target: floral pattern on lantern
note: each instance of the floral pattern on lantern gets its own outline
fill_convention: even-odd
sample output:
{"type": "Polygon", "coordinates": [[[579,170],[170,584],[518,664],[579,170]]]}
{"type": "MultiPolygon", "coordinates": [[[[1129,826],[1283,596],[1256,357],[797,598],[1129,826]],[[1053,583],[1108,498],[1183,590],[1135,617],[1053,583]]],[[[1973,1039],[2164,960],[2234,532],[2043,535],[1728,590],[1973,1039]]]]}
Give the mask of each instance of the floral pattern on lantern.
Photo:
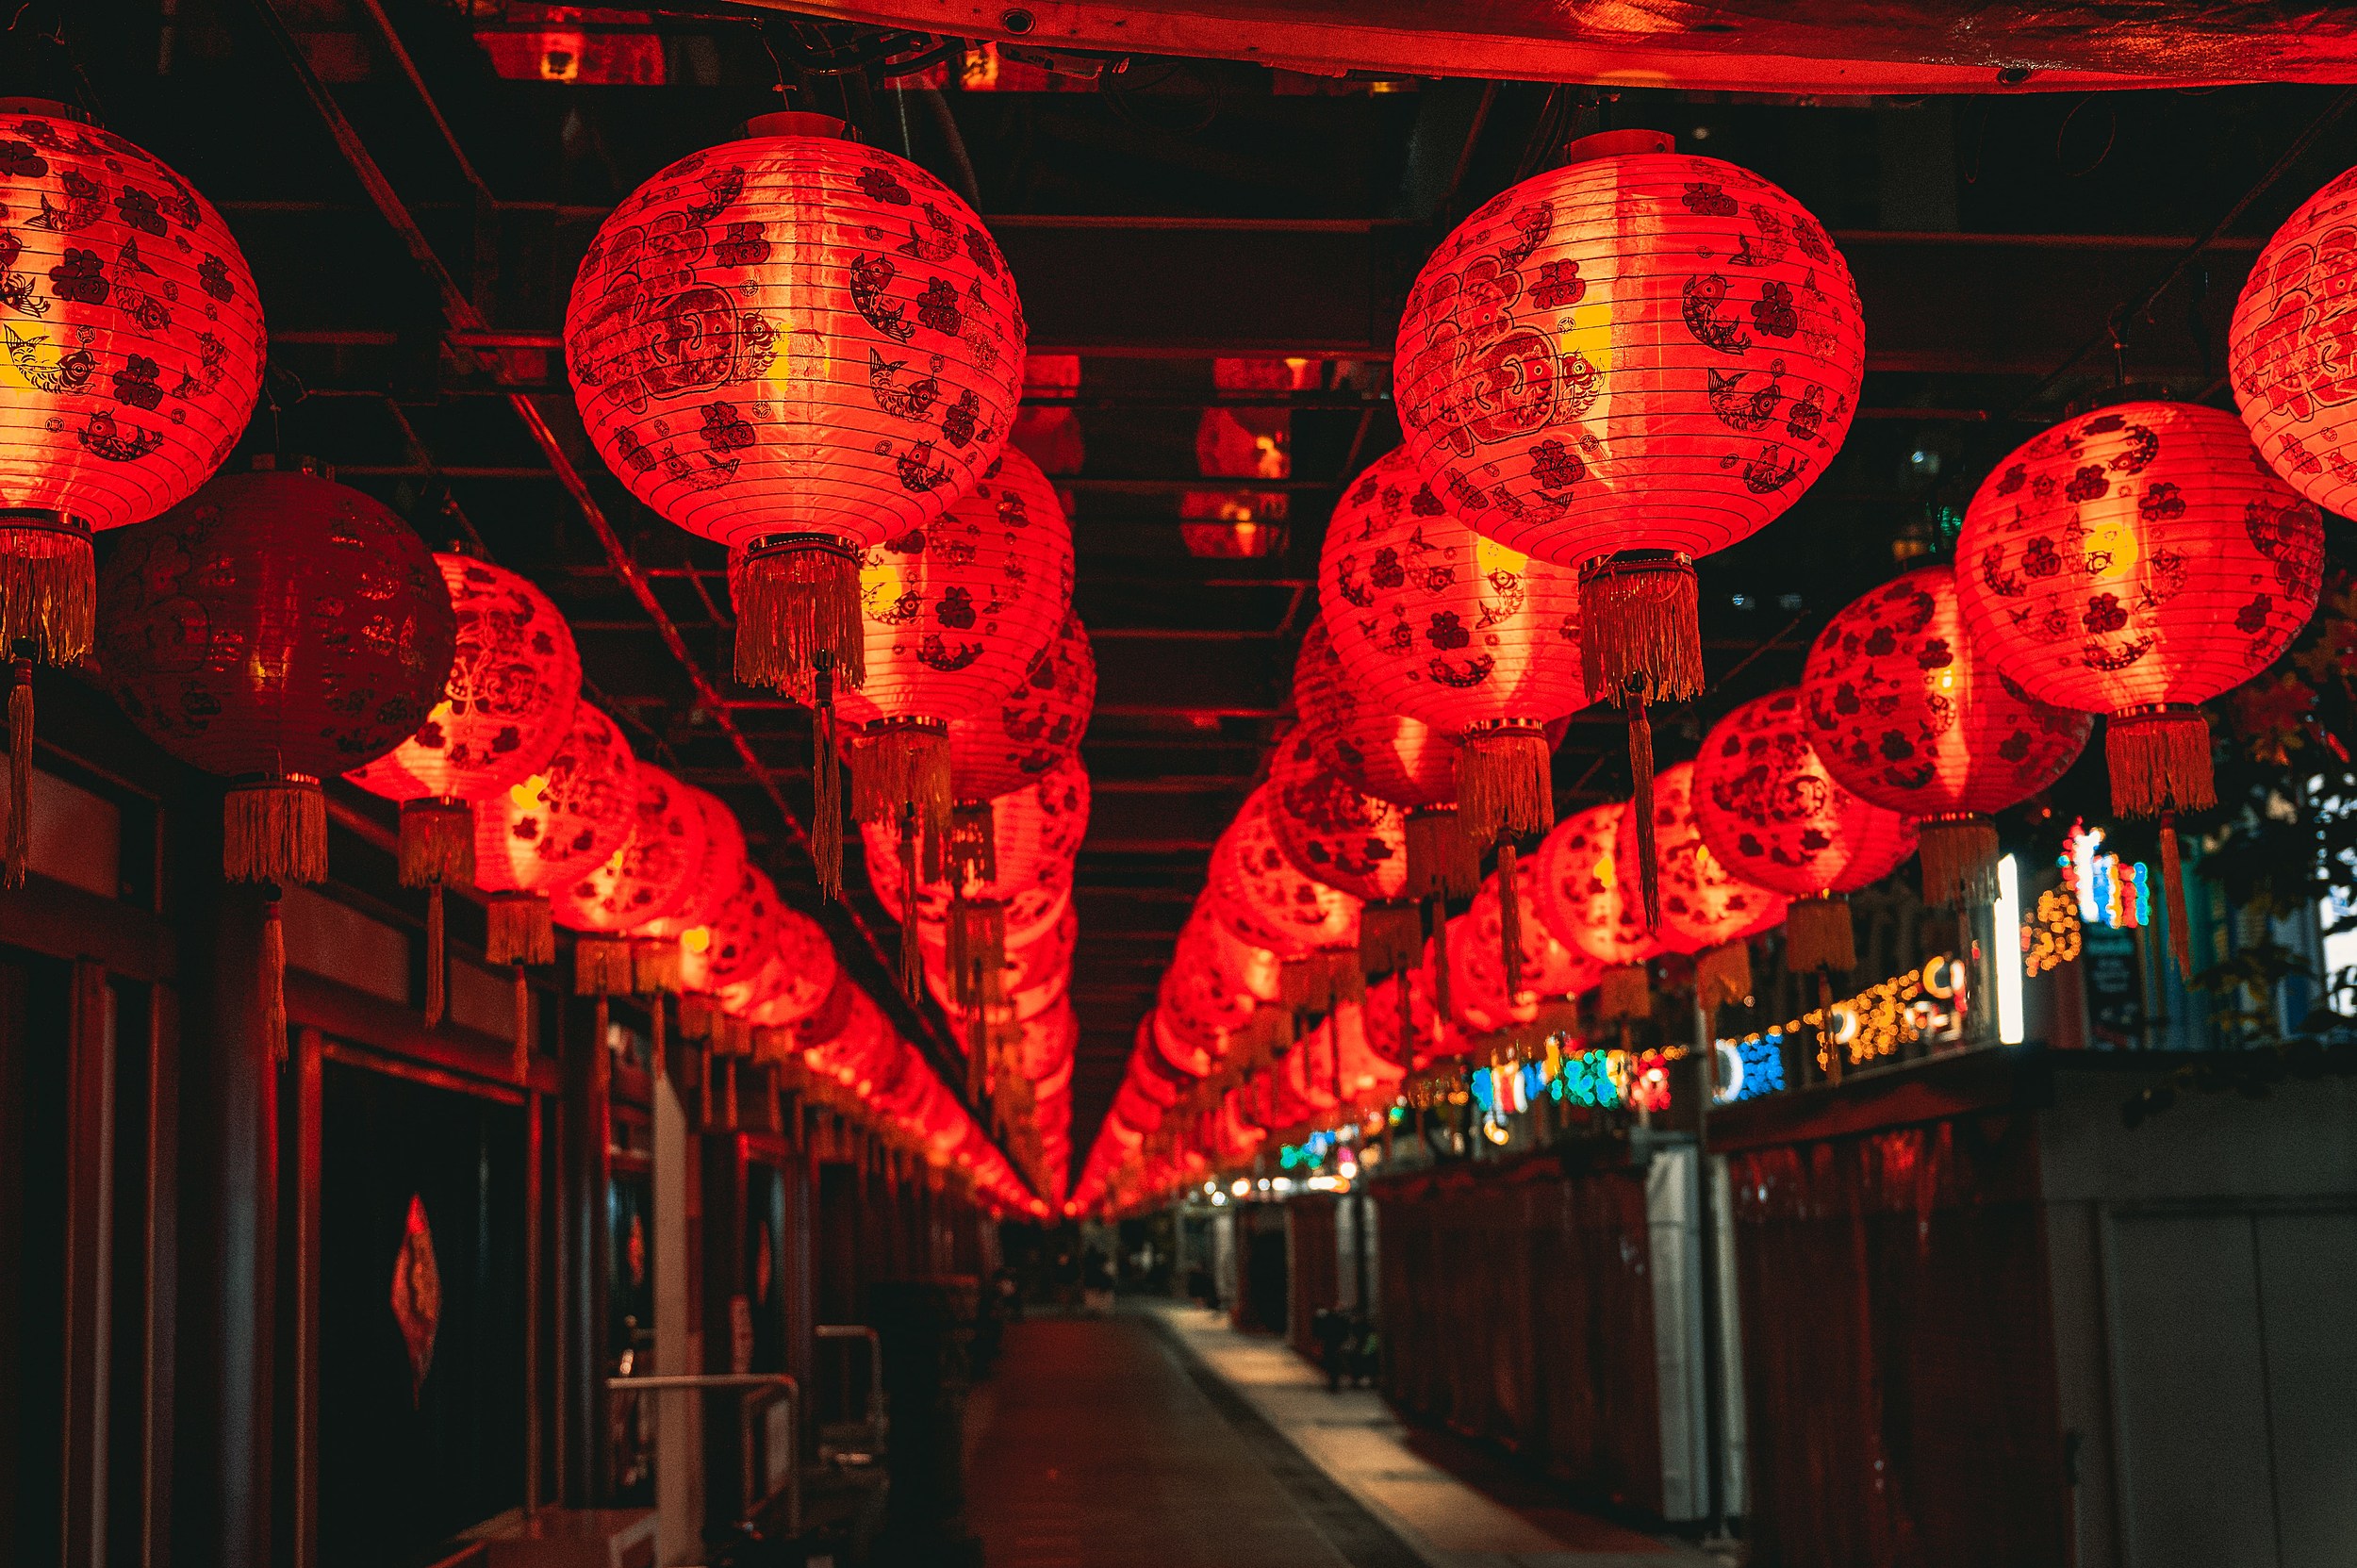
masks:
{"type": "Polygon", "coordinates": [[[10,579],[0,600],[0,647],[29,638],[43,662],[74,663],[91,647],[93,587],[90,533],[146,521],[191,496],[219,468],[245,432],[262,379],[266,351],[261,305],[245,259],[219,213],[173,171],[122,136],[84,122],[69,108],[18,102],[0,118],[0,304],[8,307],[5,411],[0,419],[0,547],[10,579]]]}
{"type": "Polygon", "coordinates": [[[1255,790],[1212,850],[1205,907],[1231,936],[1247,945],[1267,949],[1282,959],[1302,958],[1318,949],[1352,949],[1355,953],[1360,900],[1349,894],[1310,878],[1294,868],[1279,846],[1267,811],[1267,784],[1255,790]]]}
{"type": "MultiPolygon", "coordinates": [[[[1776,926],[1784,917],[1788,898],[1733,876],[1702,840],[1693,797],[1694,763],[1680,763],[1656,776],[1655,795],[1656,830],[1662,877],[1662,925],[1656,934],[1664,950],[1689,953],[1742,940],[1776,926]]],[[[1624,822],[1621,831],[1633,834],[1633,827],[1624,822]]]]}
{"type": "Polygon", "coordinates": [[[703,848],[704,828],[701,812],[689,789],[665,769],[641,760],[636,767],[633,834],[627,844],[607,861],[554,893],[555,921],[569,929],[594,933],[621,933],[672,915],[693,891],[692,883],[703,848]]]}
{"type": "Polygon", "coordinates": [[[1408,809],[1453,806],[1457,797],[1456,742],[1417,719],[1390,711],[1376,703],[1343,666],[1321,616],[1311,622],[1295,663],[1293,691],[1302,727],[1310,733],[1320,752],[1344,781],[1364,793],[1408,809]]]}
{"type": "Polygon", "coordinates": [[[1624,966],[1643,963],[1661,950],[1657,937],[1645,927],[1642,910],[1637,900],[1630,846],[1622,840],[1621,828],[1626,802],[1614,801],[1582,810],[1553,828],[1535,854],[1539,918],[1557,940],[1604,965],[1624,966]]]}
{"type": "Polygon", "coordinates": [[[783,1027],[796,1024],[817,1010],[840,973],[833,949],[823,928],[805,913],[781,905],[776,911],[770,940],[771,983],[758,1005],[749,1013],[749,1021],[759,1027],[783,1027]]]}
{"type": "Polygon", "coordinates": [[[1705,738],[1690,782],[1703,842],[1724,869],[1758,886],[1798,897],[1862,888],[1895,870],[1915,849],[1915,825],[1899,813],[1872,804],[1845,788],[1831,775],[1810,743],[1801,693],[1788,687],[1743,704],[1721,719],[1705,738]]]}
{"type": "MultiPolygon", "coordinates": [[[[964,889],[967,899],[997,900],[1007,904],[1007,943],[1020,947],[1059,917],[1070,896],[1074,857],[1086,832],[1090,802],[1089,778],[1076,756],[1066,758],[1038,780],[992,801],[997,876],[993,880],[973,882],[964,889]]],[[[905,924],[899,834],[886,823],[869,822],[862,824],[864,845],[876,895],[893,919],[905,924]]],[[[948,919],[952,890],[946,880],[918,882],[915,916],[921,924],[939,925],[948,919]]]]}
{"type": "Polygon", "coordinates": [[[1810,650],[1802,685],[1810,742],[1830,774],[1853,792],[1876,804],[1922,819],[1926,899],[1935,903],[1993,900],[1997,839],[1986,817],[2052,785],[2081,754],[2092,725],[2088,716],[2034,700],[1982,657],[1961,615],[1953,569],[1944,564],[1919,569],[1850,603],[1828,623],[1810,650]]]}
{"type": "Polygon", "coordinates": [[[1574,144],[1571,162],[1525,180],[1484,204],[1438,247],[1411,288],[1398,331],[1396,393],[1409,463],[1431,479],[1442,503],[1491,539],[1565,569],[1636,547],[1705,554],[1747,537],[1779,515],[1823,471],[1852,421],[1864,371],[1863,316],[1848,266],[1816,219],[1773,183],[1728,162],[1665,150],[1616,151],[1616,143],[1663,140],[1644,132],[1574,144]]]}
{"type": "Polygon", "coordinates": [[[1406,889],[1404,815],[1396,805],[1359,791],[1325,763],[1307,725],[1295,727],[1278,745],[1266,787],[1268,815],[1279,848],[1296,870],[1361,900],[1397,900],[1406,889]]]}
{"type": "Polygon", "coordinates": [[[2344,517],[2357,509],[2357,168],[2329,182],[2290,216],[2259,254],[2237,302],[2229,329],[2228,371],[2242,415],[2259,451],[2273,470],[2311,503],[2344,517]]]}
{"type": "Polygon", "coordinates": [[[542,892],[570,883],[611,859],[628,840],[635,825],[636,761],[615,720],[584,700],[575,703],[569,731],[543,767],[481,806],[475,814],[475,884],[486,892],[542,892]]]}
{"type": "Polygon", "coordinates": [[[1093,649],[1077,615],[1067,613],[1054,641],[1038,652],[1014,685],[978,713],[949,722],[953,798],[961,802],[994,799],[1037,778],[1078,751],[1093,708],[1096,680],[1093,649]]]}
{"type": "MultiPolygon", "coordinates": [[[[1517,1007],[1542,998],[1576,995],[1594,986],[1604,962],[1584,948],[1562,941],[1542,916],[1541,891],[1545,867],[1539,855],[1519,859],[1516,868],[1520,974],[1513,997],[1517,1007]]],[[[1484,883],[1463,916],[1474,939],[1466,953],[1469,967],[1494,974],[1502,985],[1503,917],[1496,875],[1494,871],[1484,883]]]]}

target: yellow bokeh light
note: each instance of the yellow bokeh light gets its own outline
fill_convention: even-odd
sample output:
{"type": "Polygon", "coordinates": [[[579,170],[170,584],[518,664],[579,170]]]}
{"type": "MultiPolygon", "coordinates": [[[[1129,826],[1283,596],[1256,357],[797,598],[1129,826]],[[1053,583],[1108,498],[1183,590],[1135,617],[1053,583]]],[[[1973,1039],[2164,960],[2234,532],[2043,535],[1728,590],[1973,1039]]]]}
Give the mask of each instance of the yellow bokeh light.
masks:
{"type": "Polygon", "coordinates": [[[546,792],[550,781],[545,775],[536,774],[511,786],[508,792],[512,805],[519,811],[532,812],[541,810],[546,803],[546,792]]]}

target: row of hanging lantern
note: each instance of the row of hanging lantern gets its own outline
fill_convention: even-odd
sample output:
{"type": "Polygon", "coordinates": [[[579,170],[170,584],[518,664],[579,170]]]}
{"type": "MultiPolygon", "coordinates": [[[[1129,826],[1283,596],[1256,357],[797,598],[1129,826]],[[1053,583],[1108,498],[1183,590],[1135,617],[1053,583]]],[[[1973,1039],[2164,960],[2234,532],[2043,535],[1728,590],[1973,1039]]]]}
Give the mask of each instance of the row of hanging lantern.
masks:
{"type": "MultiPolygon", "coordinates": [[[[275,889],[326,879],[326,775],[400,801],[399,880],[428,891],[427,1023],[445,1011],[444,889],[477,886],[488,896],[486,957],[517,974],[517,1070],[529,1057],[526,966],[554,960],[556,924],[574,930],[577,990],[605,997],[647,996],[661,1065],[668,993],[710,1062],[758,1056],[824,1095],[810,1022],[849,987],[816,922],[780,904],[724,804],[633,755],[613,719],[580,699],[580,663],[562,616],[526,579],[462,552],[435,555],[385,506],[298,464],[214,477],[250,422],[266,357],[261,308],[249,270],[218,213],[150,155],[60,106],[12,104],[0,126],[24,151],[0,175],[12,212],[8,411],[0,431],[0,630],[13,662],[7,884],[25,877],[34,663],[95,663],[127,715],[174,756],[225,779],[223,875],[275,889]],[[114,553],[99,580],[91,534],[153,520],[114,553]]],[[[748,664],[823,704],[832,672],[858,690],[863,652],[837,589],[923,554],[970,569],[936,593],[935,622],[889,646],[876,694],[853,711],[885,750],[896,724],[927,732],[996,703],[1009,718],[1039,718],[1035,659],[1069,619],[1070,536],[1051,495],[1032,528],[999,451],[1021,363],[1020,316],[1002,262],[954,198],[911,166],[821,138],[784,136],[747,144],[758,156],[705,171],[695,157],[651,182],[593,249],[581,293],[598,306],[575,356],[585,411],[626,480],[652,485],[669,515],[781,568],[732,567],[747,602],[767,591],[785,607],[748,621],[748,664]],[[857,380],[902,425],[938,404],[933,446],[864,431],[849,460],[833,376],[857,380]],[[892,205],[908,208],[892,241],[868,219],[892,205]],[[898,506],[858,488],[879,474],[893,480],[898,506]],[[689,394],[686,455],[668,424],[689,394]],[[822,210],[849,183],[856,211],[822,210]],[[685,228],[662,211],[684,191],[685,228]],[[776,589],[799,573],[823,591],[776,589]]],[[[883,1029],[874,1048],[898,1094],[842,1106],[1007,1208],[1038,1202],[908,1042],[883,1029]]],[[[274,895],[263,934],[265,1032],[284,1033],[283,947],[274,895]]],[[[946,746],[907,790],[936,837],[948,832],[946,746]]]]}
{"type": "MultiPolygon", "coordinates": [[[[1464,1050],[1595,984],[1604,1022],[1650,1014],[1649,959],[1690,952],[1705,1005],[1749,992],[1748,937],[1783,921],[1787,966],[1823,977],[1855,963],[1846,898],[1920,851],[1927,902],[1967,907],[1994,898],[1995,814],[2036,795],[2072,766],[2102,716],[2116,812],[2158,819],[2174,961],[2191,969],[2175,815],[2215,805],[2206,703],[2267,668],[2311,618],[2321,582],[2323,508],[2357,497],[2356,320],[2339,303],[2357,291],[2357,170],[2332,182],[2295,213],[2262,254],[2233,314],[2230,366],[2241,415],[2126,392],[2062,421],[2000,462],[1968,506],[1952,566],[1920,568],[1841,610],[1812,645],[1801,685],[1743,703],[1709,730],[1694,761],[1655,777],[1647,706],[1702,689],[1692,560],[1772,522],[1821,471],[1847,432],[1864,371],[1862,317],[1846,265],[1818,222],[1774,186],[1727,163],[1676,154],[1657,133],[1626,131],[1574,142],[1563,165],[1496,196],[1442,243],[1409,292],[1394,364],[1404,447],[1369,466],[1336,506],[1320,568],[1320,610],[1294,674],[1298,729],[1280,748],[1268,788],[1310,751],[1360,798],[1318,796],[1370,846],[1404,814],[1407,898],[1464,897],[1485,854],[1498,866],[1459,917],[1419,919],[1393,883],[1354,883],[1342,857],[1307,865],[1360,899],[1369,973],[1398,976],[1394,1068],[1464,1050]],[[1597,699],[1627,709],[1635,798],[1553,821],[1546,727],[1597,699]],[[1415,829],[1455,816],[1445,850],[1415,829]],[[1543,832],[1533,865],[1519,841],[1543,832]]],[[[1263,1041],[1237,1032],[1217,958],[1190,924],[1109,1128],[1086,1164],[1075,1201],[1113,1206],[1166,1195],[1247,1157],[1287,1125],[1263,1041]],[[1195,1088],[1164,1103],[1148,1086],[1170,1062],[1196,1072],[1195,1088]],[[1146,1063],[1144,1041],[1169,1034],[1201,1048],[1146,1063]]],[[[1222,889],[1228,844],[1214,853],[1209,897],[1222,889]]]]}

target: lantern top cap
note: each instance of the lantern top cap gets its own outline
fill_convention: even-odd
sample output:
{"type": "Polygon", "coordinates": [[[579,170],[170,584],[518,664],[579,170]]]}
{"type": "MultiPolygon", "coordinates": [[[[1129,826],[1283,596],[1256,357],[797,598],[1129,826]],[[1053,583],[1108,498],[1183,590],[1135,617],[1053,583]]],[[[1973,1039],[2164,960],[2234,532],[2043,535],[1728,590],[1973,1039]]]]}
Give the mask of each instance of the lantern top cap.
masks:
{"type": "Polygon", "coordinates": [[[750,117],[746,124],[746,133],[751,137],[802,137],[825,140],[849,140],[849,128],[845,121],[835,117],[812,111],[783,110],[750,117]]]}
{"type": "Polygon", "coordinates": [[[1615,157],[1673,153],[1676,150],[1674,135],[1653,129],[1624,129],[1597,132],[1575,140],[1565,146],[1562,162],[1567,165],[1615,157]]]}

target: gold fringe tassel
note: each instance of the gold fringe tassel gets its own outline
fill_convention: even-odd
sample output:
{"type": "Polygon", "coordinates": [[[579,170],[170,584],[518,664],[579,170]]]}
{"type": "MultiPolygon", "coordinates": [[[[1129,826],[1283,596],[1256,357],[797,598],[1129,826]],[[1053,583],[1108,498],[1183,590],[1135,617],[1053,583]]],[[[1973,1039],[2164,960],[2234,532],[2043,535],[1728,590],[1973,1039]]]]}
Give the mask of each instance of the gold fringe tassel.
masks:
{"type": "Polygon", "coordinates": [[[1695,982],[1699,1005],[1707,1010],[1746,1003],[1754,992],[1748,943],[1739,941],[1705,950],[1695,959],[1695,982]]]}
{"type": "Polygon", "coordinates": [[[1471,898],[1478,889],[1480,879],[1480,850],[1457,827],[1458,807],[1449,805],[1411,809],[1405,817],[1405,840],[1408,883],[1406,893],[1409,898],[1471,898]]]}
{"type": "Polygon", "coordinates": [[[1522,993],[1523,963],[1521,911],[1516,879],[1519,852],[1510,839],[1499,845],[1495,877],[1498,893],[1502,961],[1506,994],[1509,1003],[1519,1000],[1522,993]]]}
{"type": "Polygon", "coordinates": [[[1599,1016],[1601,1021],[1609,1022],[1649,1018],[1653,1010],[1649,970],[1644,964],[1611,967],[1604,971],[1599,983],[1599,1016]]]}
{"type": "Polygon", "coordinates": [[[638,994],[658,996],[678,992],[683,981],[683,961],[679,942],[673,938],[633,938],[631,942],[632,989],[638,994]]]}
{"type": "Polygon", "coordinates": [[[1627,551],[1591,563],[1580,572],[1580,641],[1589,692],[1593,699],[1618,702],[1632,693],[1655,701],[1687,700],[1703,690],[1704,675],[1698,621],[1697,584],[1691,557],[1670,551],[1627,551]]]}
{"type": "Polygon", "coordinates": [[[829,536],[799,534],[763,538],[730,558],[730,587],[736,617],[734,673],[740,683],[797,693],[806,687],[822,653],[828,656],[837,678],[849,689],[864,685],[865,671],[860,588],[860,556],[843,541],[829,536]]]}
{"type": "Polygon", "coordinates": [[[1629,700],[1627,732],[1633,788],[1632,807],[1637,824],[1637,847],[1643,916],[1647,932],[1658,931],[1660,925],[1656,825],[1655,801],[1655,761],[1651,725],[1646,701],[1640,695],[1629,700]]]}
{"type": "Polygon", "coordinates": [[[1360,973],[1367,979],[1414,967],[1420,954],[1422,939],[1421,911],[1415,902],[1406,899],[1370,900],[1361,908],[1359,954],[1360,973]]]}
{"type": "Polygon", "coordinates": [[[1846,896],[1832,893],[1792,900],[1788,909],[1785,926],[1785,957],[1787,969],[1798,975],[1815,971],[1847,972],[1856,966],[1853,925],[1846,896]]]}
{"type": "Polygon", "coordinates": [[[553,963],[557,954],[550,902],[545,896],[527,891],[503,891],[489,895],[486,906],[486,961],[491,964],[519,966],[553,963]]]}
{"type": "Polygon", "coordinates": [[[815,877],[822,899],[832,903],[841,899],[844,824],[842,768],[834,696],[832,655],[821,653],[816,669],[813,703],[813,821],[810,831],[815,877]]]}
{"type": "Polygon", "coordinates": [[[445,883],[471,884],[475,874],[473,811],[466,801],[449,798],[429,798],[404,802],[400,811],[397,856],[399,885],[409,888],[427,887],[445,883]]]}
{"type": "Polygon", "coordinates": [[[1994,822],[1977,814],[1928,817],[1920,824],[1919,850],[1924,901],[1934,907],[1964,907],[1990,904],[1997,899],[1998,835],[1994,822]]]}
{"type": "Polygon", "coordinates": [[[50,510],[12,509],[0,512],[0,649],[12,649],[29,641],[33,659],[55,668],[79,664],[91,651],[94,631],[95,578],[90,530],[50,510]]]}
{"type": "Polygon", "coordinates": [[[901,807],[898,850],[901,915],[898,944],[898,984],[903,995],[915,1003],[921,995],[922,968],[917,905],[919,884],[917,877],[915,807],[905,804],[901,807]]]}
{"type": "Polygon", "coordinates": [[[953,805],[947,847],[947,875],[951,881],[987,884],[997,882],[998,873],[996,850],[995,810],[990,801],[976,802],[959,802],[953,805]]]}
{"type": "Polygon", "coordinates": [[[1004,1003],[1005,906],[996,900],[954,900],[947,937],[947,959],[950,968],[952,995],[962,1009],[977,1012],[1004,1003]]]}
{"type": "Polygon", "coordinates": [[[227,881],[308,885],[325,881],[328,873],[326,810],[320,781],[300,775],[232,784],[223,798],[223,876],[227,881]]]}
{"type": "Polygon", "coordinates": [[[699,1042],[708,1039],[712,1032],[715,1011],[711,999],[699,994],[689,993],[680,997],[678,1032],[684,1040],[699,1042]]]}
{"type": "Polygon", "coordinates": [[[916,831],[932,846],[948,834],[951,800],[950,750],[947,724],[939,720],[894,718],[869,724],[854,741],[851,755],[851,816],[859,822],[892,822],[899,819],[904,807],[915,807],[916,831]]]}
{"type": "Polygon", "coordinates": [[[14,661],[8,713],[8,728],[9,796],[5,857],[0,862],[0,883],[12,889],[24,886],[29,870],[29,826],[35,704],[31,660],[21,657],[14,661]]]}
{"type": "Polygon", "coordinates": [[[1452,994],[1452,964],[1447,934],[1447,921],[1444,909],[1437,906],[1433,909],[1432,934],[1435,1008],[1443,1021],[1454,1020],[1452,994]]]}
{"type": "Polygon", "coordinates": [[[422,1012],[424,1025],[429,1030],[437,1027],[445,1015],[447,1008],[447,957],[445,885],[437,880],[427,888],[425,995],[422,1012]]]}
{"type": "Polygon", "coordinates": [[[275,1060],[283,1062],[287,1054],[288,1029],[284,986],[286,964],[283,925],[279,900],[273,896],[265,902],[261,939],[259,985],[261,1009],[260,1027],[275,1060]]]}
{"type": "Polygon", "coordinates": [[[575,944],[575,994],[603,998],[628,994],[634,984],[629,939],[614,935],[584,933],[577,936],[575,944]]]}
{"type": "Polygon", "coordinates": [[[1503,836],[1544,834],[1554,826],[1550,751],[1543,731],[1534,726],[1501,724],[1470,732],[1464,739],[1459,761],[1459,826],[1463,840],[1477,857],[1503,836]]]}
{"type": "Polygon", "coordinates": [[[2114,810],[2120,816],[2151,817],[2176,811],[2204,811],[2216,806],[2210,732],[2207,717],[2197,706],[2170,705],[2114,716],[2107,728],[2105,745],[2114,810]]]}
{"type": "Polygon", "coordinates": [[[2182,980],[2190,984],[2194,972],[2190,960],[2188,917],[2179,840],[2173,813],[2163,813],[2159,836],[2159,853],[2167,903],[2169,949],[2182,980]]]}

